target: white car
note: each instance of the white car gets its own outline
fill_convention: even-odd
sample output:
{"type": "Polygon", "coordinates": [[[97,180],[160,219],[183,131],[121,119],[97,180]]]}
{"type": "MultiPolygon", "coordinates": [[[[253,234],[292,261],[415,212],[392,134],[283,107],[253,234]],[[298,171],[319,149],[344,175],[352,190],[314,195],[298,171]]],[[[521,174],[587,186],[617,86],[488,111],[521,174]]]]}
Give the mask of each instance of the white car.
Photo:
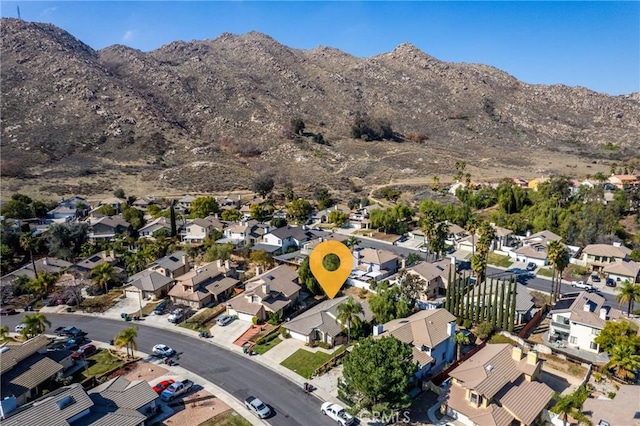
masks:
{"type": "Polygon", "coordinates": [[[169,357],[175,354],[175,350],[168,346],[163,344],[157,344],[152,348],[153,353],[160,356],[169,357]]]}
{"type": "Polygon", "coordinates": [[[342,406],[329,402],[324,402],[321,407],[322,414],[326,415],[330,418],[335,421],[342,426],[348,426],[354,424],[355,420],[342,406]]]}
{"type": "Polygon", "coordinates": [[[581,288],[587,290],[593,290],[594,287],[592,285],[581,280],[579,281],[573,281],[571,284],[572,287],[581,288]]]}
{"type": "Polygon", "coordinates": [[[221,315],[217,320],[217,324],[220,326],[225,326],[233,321],[233,317],[225,314],[226,315],[221,315]]]}
{"type": "Polygon", "coordinates": [[[26,328],[26,324],[25,323],[21,323],[17,325],[16,324],[15,331],[17,333],[22,333],[22,331],[26,328]]]}
{"type": "Polygon", "coordinates": [[[181,321],[185,312],[181,309],[175,309],[167,318],[169,322],[173,323],[177,323],[181,321]]]}
{"type": "Polygon", "coordinates": [[[270,416],[271,412],[270,408],[259,399],[253,396],[250,396],[245,399],[245,406],[256,415],[260,418],[264,419],[270,416]]]}

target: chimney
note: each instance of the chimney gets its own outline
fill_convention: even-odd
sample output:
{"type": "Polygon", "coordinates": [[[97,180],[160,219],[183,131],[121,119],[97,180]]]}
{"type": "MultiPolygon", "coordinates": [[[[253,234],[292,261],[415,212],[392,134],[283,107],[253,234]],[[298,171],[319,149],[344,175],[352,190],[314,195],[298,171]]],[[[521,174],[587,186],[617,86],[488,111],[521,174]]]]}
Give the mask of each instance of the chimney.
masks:
{"type": "Polygon", "coordinates": [[[185,265],[185,270],[187,270],[187,272],[190,268],[189,265],[188,256],[185,254],[184,254],[181,259],[183,264],[185,265]]]}
{"type": "Polygon", "coordinates": [[[599,311],[599,315],[600,319],[605,320],[607,319],[607,309],[603,307],[599,311]]]}
{"type": "Polygon", "coordinates": [[[221,268],[222,266],[222,259],[218,259],[217,258],[216,263],[217,268],[221,268]]]}
{"type": "Polygon", "coordinates": [[[255,267],[256,275],[257,276],[261,274],[262,273],[262,269],[260,265],[256,265],[255,267]]]}
{"type": "Polygon", "coordinates": [[[225,260],[224,264],[226,269],[229,270],[230,268],[230,260],[228,259],[226,260],[225,260]]]}
{"type": "Polygon", "coordinates": [[[613,247],[619,248],[621,247],[621,243],[619,242],[613,242],[613,247]]]}
{"type": "Polygon", "coordinates": [[[451,337],[455,336],[455,329],[456,325],[455,321],[448,323],[447,328],[447,334],[450,338],[451,337]]]}
{"type": "Polygon", "coordinates": [[[530,350],[527,354],[527,364],[536,366],[538,362],[538,355],[536,351],[532,350],[530,350]]]}
{"type": "Polygon", "coordinates": [[[527,230],[526,235],[526,237],[530,237],[531,235],[531,231],[529,230],[527,230]]]}
{"type": "Polygon", "coordinates": [[[377,324],[373,326],[373,336],[377,336],[382,334],[384,331],[384,329],[383,324],[377,324]]]}
{"type": "Polygon", "coordinates": [[[589,302],[588,301],[586,302],[585,303],[583,307],[583,311],[587,312],[591,312],[591,307],[589,302]]]}
{"type": "Polygon", "coordinates": [[[265,283],[261,285],[263,293],[266,295],[269,295],[270,293],[270,285],[267,283],[265,283]]]}
{"type": "Polygon", "coordinates": [[[522,358],[523,351],[521,346],[514,346],[512,350],[512,359],[515,361],[520,361],[522,358]]]}

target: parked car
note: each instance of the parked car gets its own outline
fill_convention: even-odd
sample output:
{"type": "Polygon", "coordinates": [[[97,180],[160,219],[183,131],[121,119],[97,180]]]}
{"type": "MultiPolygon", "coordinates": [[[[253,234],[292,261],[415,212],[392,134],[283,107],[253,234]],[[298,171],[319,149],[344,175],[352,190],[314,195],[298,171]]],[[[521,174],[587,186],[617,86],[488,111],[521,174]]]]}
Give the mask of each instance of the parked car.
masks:
{"type": "Polygon", "coordinates": [[[253,396],[250,396],[245,399],[245,406],[252,412],[260,418],[265,419],[271,415],[271,409],[259,399],[253,396]]]}
{"type": "Polygon", "coordinates": [[[171,379],[167,379],[169,380],[165,380],[161,381],[154,386],[153,385],[153,389],[156,393],[160,394],[167,388],[171,385],[175,383],[175,380],[171,379]]]}
{"type": "Polygon", "coordinates": [[[536,270],[537,266],[534,262],[529,262],[526,266],[526,270],[531,272],[536,270]]]}
{"type": "Polygon", "coordinates": [[[16,333],[22,333],[22,331],[26,328],[26,324],[25,323],[21,323],[17,325],[16,325],[14,330],[15,330],[16,333]]]}
{"type": "Polygon", "coordinates": [[[420,246],[422,247],[419,247],[419,251],[423,253],[427,253],[429,251],[428,247],[424,246],[420,246]]]}
{"type": "Polygon", "coordinates": [[[611,287],[616,287],[616,282],[611,278],[607,278],[606,281],[606,286],[611,287]]]}
{"type": "Polygon", "coordinates": [[[572,287],[581,288],[587,290],[592,290],[594,287],[592,285],[581,280],[579,281],[573,281],[571,284],[572,287]]]}
{"type": "Polygon", "coordinates": [[[593,282],[597,283],[601,282],[601,278],[597,275],[595,275],[595,274],[591,276],[592,283],[593,282]]]}
{"type": "Polygon", "coordinates": [[[177,323],[181,321],[184,315],[184,313],[183,309],[176,309],[168,316],[168,321],[172,323],[177,323]]]}
{"type": "Polygon", "coordinates": [[[189,380],[185,380],[173,383],[163,391],[161,392],[160,396],[162,400],[168,401],[173,399],[180,395],[185,393],[189,391],[193,387],[194,383],[189,380]]]}
{"type": "Polygon", "coordinates": [[[175,350],[168,346],[164,344],[156,344],[152,349],[153,353],[159,356],[170,357],[174,355],[176,353],[175,350]]]}
{"type": "Polygon", "coordinates": [[[321,407],[322,414],[326,415],[330,418],[335,421],[342,426],[346,426],[354,424],[355,420],[342,406],[329,402],[324,402],[321,407]]]}
{"type": "Polygon", "coordinates": [[[229,315],[225,314],[218,317],[216,321],[219,326],[225,326],[232,322],[233,321],[233,317],[229,315]]]}
{"type": "Polygon", "coordinates": [[[0,309],[0,315],[5,316],[13,315],[18,313],[15,309],[11,308],[4,308],[0,309]]]}
{"type": "Polygon", "coordinates": [[[97,347],[95,345],[91,344],[87,344],[82,346],[70,356],[74,359],[78,359],[83,358],[89,356],[93,354],[97,351],[97,347]]]}
{"type": "Polygon", "coordinates": [[[156,315],[162,315],[168,304],[168,300],[164,299],[166,300],[164,300],[156,306],[153,312],[156,315]]]}

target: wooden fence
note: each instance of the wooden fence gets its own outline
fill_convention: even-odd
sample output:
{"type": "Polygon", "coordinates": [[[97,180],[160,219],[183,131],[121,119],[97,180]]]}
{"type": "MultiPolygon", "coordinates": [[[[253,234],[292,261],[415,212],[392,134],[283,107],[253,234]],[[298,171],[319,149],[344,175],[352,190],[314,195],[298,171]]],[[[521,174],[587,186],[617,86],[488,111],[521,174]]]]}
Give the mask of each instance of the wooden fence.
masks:
{"type": "Polygon", "coordinates": [[[517,336],[523,339],[525,339],[530,335],[532,331],[536,329],[539,324],[544,318],[549,309],[549,305],[545,305],[544,307],[539,310],[533,317],[520,331],[517,336]]]}
{"type": "Polygon", "coordinates": [[[482,342],[481,344],[475,347],[462,357],[440,373],[433,377],[430,381],[434,383],[435,385],[440,386],[448,377],[450,372],[479,351],[486,346],[486,342],[482,342]]]}

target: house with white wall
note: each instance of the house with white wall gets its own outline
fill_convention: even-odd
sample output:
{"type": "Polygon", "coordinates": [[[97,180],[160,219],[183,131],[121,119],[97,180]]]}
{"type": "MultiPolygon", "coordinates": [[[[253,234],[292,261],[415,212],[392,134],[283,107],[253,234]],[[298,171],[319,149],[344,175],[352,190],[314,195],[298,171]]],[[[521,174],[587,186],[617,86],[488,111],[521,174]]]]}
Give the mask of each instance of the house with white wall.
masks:
{"type": "Polygon", "coordinates": [[[617,242],[612,243],[614,244],[589,244],[583,248],[581,260],[583,265],[593,269],[595,271],[599,271],[613,262],[628,261],[632,250],[617,242]]]}

